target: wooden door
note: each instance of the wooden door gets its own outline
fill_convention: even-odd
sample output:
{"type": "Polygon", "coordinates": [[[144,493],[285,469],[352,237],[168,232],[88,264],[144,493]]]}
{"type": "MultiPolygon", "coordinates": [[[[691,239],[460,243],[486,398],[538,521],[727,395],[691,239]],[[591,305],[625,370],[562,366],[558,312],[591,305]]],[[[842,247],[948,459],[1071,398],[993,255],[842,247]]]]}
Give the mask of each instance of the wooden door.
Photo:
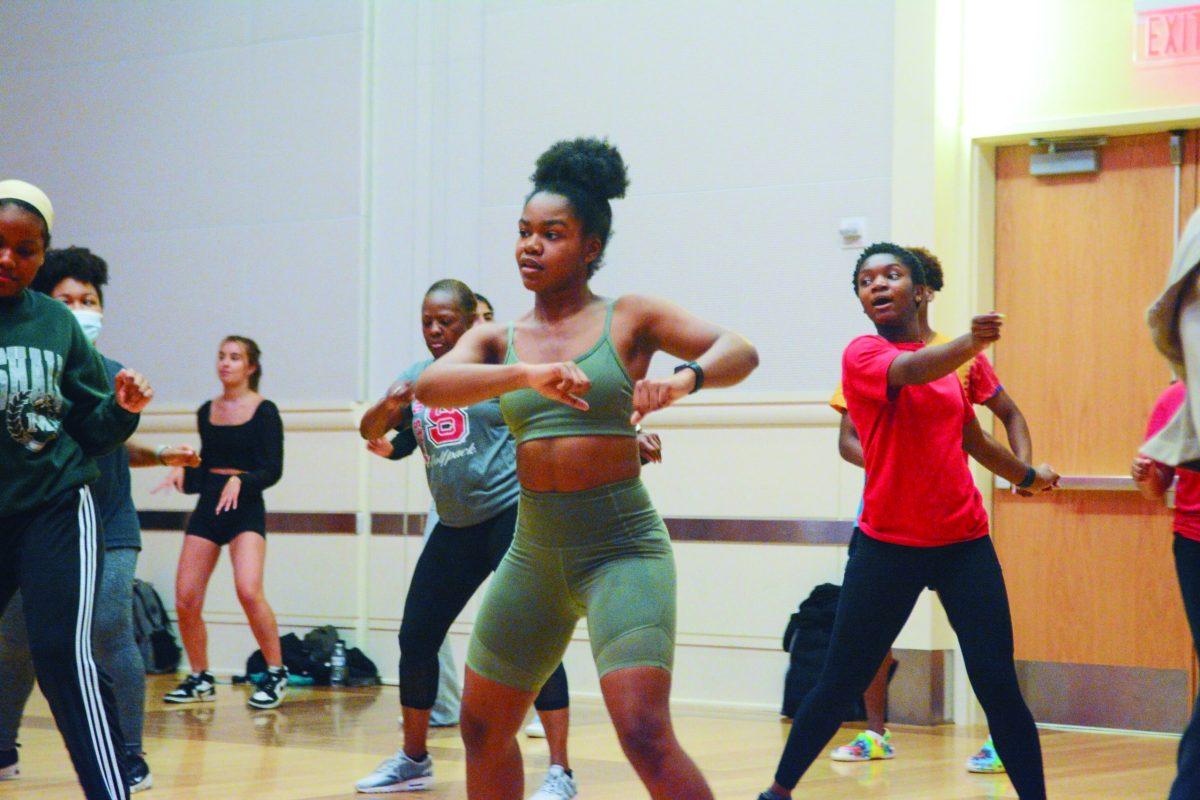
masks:
{"type": "MultiPolygon", "coordinates": [[[[996,158],[996,307],[1008,314],[1004,336],[995,349],[997,373],[1030,422],[1036,461],[1048,461],[1066,477],[1127,476],[1154,401],[1170,380],[1169,368],[1150,343],[1143,312],[1163,287],[1173,251],[1176,169],[1170,162],[1168,133],[1113,138],[1101,148],[1099,173],[1035,178],[1029,174],[1031,147],[1001,147],[996,158]]],[[[1195,681],[1194,655],[1173,566],[1170,513],[1130,491],[1066,491],[1027,500],[997,491],[993,511],[995,535],[1009,589],[1016,637],[1016,654],[1027,698],[1039,721],[1157,730],[1180,730],[1187,718],[1195,681]]],[[[1196,204],[1197,138],[1193,131],[1185,139],[1180,215],[1185,220],[1196,204]]]]}

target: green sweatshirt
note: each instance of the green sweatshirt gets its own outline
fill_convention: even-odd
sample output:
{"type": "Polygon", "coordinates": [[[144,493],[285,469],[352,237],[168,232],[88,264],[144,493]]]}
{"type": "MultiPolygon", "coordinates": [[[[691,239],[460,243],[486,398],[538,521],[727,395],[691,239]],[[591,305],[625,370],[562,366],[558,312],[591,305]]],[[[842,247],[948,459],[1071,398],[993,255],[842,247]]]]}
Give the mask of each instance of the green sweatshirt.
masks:
{"type": "Polygon", "coordinates": [[[100,475],[93,457],[111,451],[124,442],[137,427],[139,416],[118,407],[100,355],[85,337],[73,314],[63,303],[27,289],[15,298],[0,298],[0,417],[0,517],[31,511],[61,493],[94,481],[100,475]]]}

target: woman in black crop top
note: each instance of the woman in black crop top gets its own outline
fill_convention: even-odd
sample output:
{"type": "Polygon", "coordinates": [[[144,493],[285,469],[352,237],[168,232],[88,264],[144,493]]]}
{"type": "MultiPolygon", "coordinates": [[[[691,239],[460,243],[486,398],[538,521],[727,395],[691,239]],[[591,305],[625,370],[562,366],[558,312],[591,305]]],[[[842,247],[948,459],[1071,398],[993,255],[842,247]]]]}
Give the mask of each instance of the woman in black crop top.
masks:
{"type": "Polygon", "coordinates": [[[216,686],[208,670],[207,639],[202,610],[206,588],[223,546],[228,543],[238,597],[269,668],[247,702],[254,708],[278,707],[287,685],[287,673],[283,665],[275,616],[263,592],[263,570],[266,548],[263,491],[278,482],[282,474],[283,430],[277,406],[257,393],[262,372],[260,350],[252,339],[231,335],[221,342],[216,371],[224,389],[219,397],[205,402],[198,411],[197,420],[201,441],[201,466],[174,470],[166,484],[186,493],[199,493],[198,503],[188,522],[176,576],[176,606],[180,630],[192,672],[179,687],[163,696],[165,701],[178,704],[213,700],[216,686]]]}

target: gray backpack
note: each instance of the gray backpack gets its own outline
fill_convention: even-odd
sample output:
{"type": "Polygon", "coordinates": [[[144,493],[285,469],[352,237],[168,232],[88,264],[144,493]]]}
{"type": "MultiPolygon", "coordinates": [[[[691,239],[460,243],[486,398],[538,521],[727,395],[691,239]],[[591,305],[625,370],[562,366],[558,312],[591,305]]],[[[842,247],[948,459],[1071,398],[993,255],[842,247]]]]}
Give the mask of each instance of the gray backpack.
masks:
{"type": "Polygon", "coordinates": [[[150,674],[172,673],[176,671],[181,659],[181,650],[175,640],[168,615],[159,595],[150,583],[136,579],[133,583],[133,623],[135,639],[143,660],[145,671],[150,674]]]}

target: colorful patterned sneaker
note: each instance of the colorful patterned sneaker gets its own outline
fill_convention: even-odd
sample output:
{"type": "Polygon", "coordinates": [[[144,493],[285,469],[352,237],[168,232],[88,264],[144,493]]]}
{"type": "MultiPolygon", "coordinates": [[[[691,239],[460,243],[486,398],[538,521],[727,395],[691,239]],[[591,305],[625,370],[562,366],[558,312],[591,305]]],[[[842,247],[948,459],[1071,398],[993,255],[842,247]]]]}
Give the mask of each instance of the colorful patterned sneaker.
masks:
{"type": "Polygon", "coordinates": [[[252,693],[247,702],[250,707],[258,709],[270,709],[278,707],[281,703],[288,685],[288,672],[286,667],[272,667],[262,674],[256,683],[256,690],[252,693]]]}
{"type": "Polygon", "coordinates": [[[972,773],[986,774],[991,773],[1004,773],[1006,770],[993,745],[992,737],[990,735],[979,751],[979,752],[969,758],[966,764],[967,770],[972,773]]]}
{"type": "Polygon", "coordinates": [[[19,777],[20,773],[18,762],[18,750],[15,748],[10,750],[4,750],[0,751],[0,781],[15,779],[19,777]]]}
{"type": "Polygon", "coordinates": [[[381,762],[373,772],[356,783],[356,790],[361,793],[387,793],[425,790],[433,785],[433,769],[431,757],[427,754],[422,761],[414,761],[401,750],[392,757],[381,762]]]}
{"type": "Polygon", "coordinates": [[[838,747],[831,754],[831,758],[836,761],[851,762],[868,761],[878,759],[889,759],[894,758],[895,753],[890,741],[891,737],[890,732],[885,729],[885,733],[881,736],[873,731],[865,730],[853,739],[849,744],[838,747]]]}
{"type": "Polygon", "coordinates": [[[536,793],[529,798],[529,800],[570,800],[576,796],[578,790],[572,776],[567,774],[561,765],[551,765],[542,785],[536,793]]]}
{"type": "Polygon", "coordinates": [[[197,673],[192,673],[175,689],[163,696],[164,702],[180,704],[203,702],[212,702],[215,698],[215,680],[208,671],[197,673]]]}

